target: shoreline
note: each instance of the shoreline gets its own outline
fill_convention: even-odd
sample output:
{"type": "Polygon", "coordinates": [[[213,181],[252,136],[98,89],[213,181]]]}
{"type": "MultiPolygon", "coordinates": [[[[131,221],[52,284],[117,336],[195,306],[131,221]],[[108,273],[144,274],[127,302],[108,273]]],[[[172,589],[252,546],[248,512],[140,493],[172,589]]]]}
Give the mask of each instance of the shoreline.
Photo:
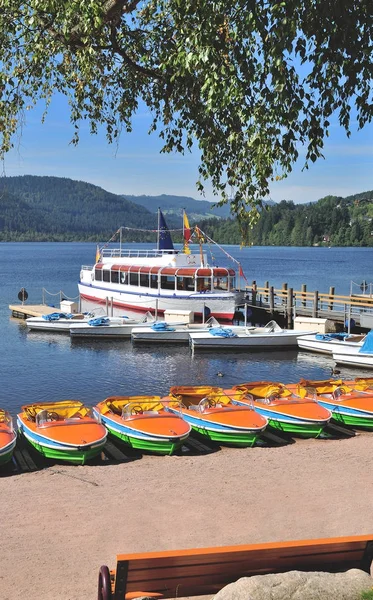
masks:
{"type": "Polygon", "coordinates": [[[1,477],[0,516],[3,534],[1,580],[2,600],[25,596],[30,600],[92,600],[96,597],[98,570],[103,563],[114,569],[116,554],[186,548],[306,539],[373,533],[373,477],[371,465],[373,452],[373,435],[364,431],[352,438],[337,440],[299,440],[286,446],[274,448],[257,447],[244,449],[222,448],[213,453],[199,456],[147,456],[125,463],[94,466],[55,465],[37,472],[1,477]]]}

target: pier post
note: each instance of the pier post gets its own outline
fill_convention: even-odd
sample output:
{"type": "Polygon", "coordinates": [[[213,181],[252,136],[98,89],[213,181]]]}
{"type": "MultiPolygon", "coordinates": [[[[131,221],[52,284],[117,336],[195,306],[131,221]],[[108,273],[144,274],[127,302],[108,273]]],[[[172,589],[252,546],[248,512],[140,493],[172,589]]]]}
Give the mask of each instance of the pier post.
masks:
{"type": "Polygon", "coordinates": [[[318,316],[318,307],[319,297],[319,293],[320,292],[316,291],[314,293],[312,318],[317,318],[318,316]]]}
{"type": "Polygon", "coordinates": [[[113,297],[111,297],[111,317],[113,317],[113,297]]]}
{"type": "Polygon", "coordinates": [[[268,305],[269,297],[269,283],[267,280],[264,285],[265,289],[265,301],[268,305]]]}
{"type": "Polygon", "coordinates": [[[302,306],[305,307],[306,307],[306,296],[307,286],[306,284],[302,284],[301,288],[302,294],[302,306]]]}
{"type": "Polygon", "coordinates": [[[287,292],[287,326],[290,330],[293,326],[293,288],[289,288],[287,292]]]}
{"type": "Polygon", "coordinates": [[[333,309],[333,302],[335,291],[335,287],[333,286],[332,285],[329,289],[329,303],[328,308],[331,312],[333,309]]]}
{"type": "Polygon", "coordinates": [[[252,305],[255,306],[256,306],[257,292],[257,285],[255,280],[253,280],[252,283],[252,305]]]}
{"type": "Polygon", "coordinates": [[[269,292],[269,305],[270,313],[272,320],[274,317],[274,288],[275,287],[271,286],[269,292]]]}
{"type": "Polygon", "coordinates": [[[282,286],[282,304],[285,304],[286,302],[286,297],[288,286],[288,284],[287,283],[283,283],[282,286]]]}
{"type": "Polygon", "coordinates": [[[106,298],[106,314],[108,317],[109,313],[109,300],[107,296],[106,298]]]}

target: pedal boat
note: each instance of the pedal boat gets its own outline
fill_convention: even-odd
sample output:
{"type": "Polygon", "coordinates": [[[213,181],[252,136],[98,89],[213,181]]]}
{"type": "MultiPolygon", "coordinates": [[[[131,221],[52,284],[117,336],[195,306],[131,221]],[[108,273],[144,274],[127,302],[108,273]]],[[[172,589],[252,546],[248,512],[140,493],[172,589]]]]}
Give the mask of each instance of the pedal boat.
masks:
{"type": "MultiPolygon", "coordinates": [[[[194,431],[212,441],[242,447],[252,447],[260,435],[264,430],[268,423],[266,418],[258,413],[250,406],[240,406],[232,401],[224,392],[222,388],[210,386],[175,386],[170,388],[170,395],[166,398],[180,404],[183,417],[192,427],[194,431]]],[[[170,403],[170,410],[179,410],[170,403]]]]}
{"type": "Polygon", "coordinates": [[[315,397],[320,405],[331,411],[333,421],[346,426],[367,428],[373,429],[373,378],[360,378],[352,381],[334,380],[317,381],[307,380],[301,380],[298,385],[299,393],[315,397]]]}
{"type": "Polygon", "coordinates": [[[250,382],[234,386],[232,390],[225,390],[227,394],[238,392],[244,392],[243,396],[234,398],[238,404],[253,404],[257,411],[268,419],[269,426],[277,430],[304,438],[318,438],[332,417],[331,411],[320,405],[314,397],[300,397],[282,384],[269,382],[250,382]]]}
{"type": "Polygon", "coordinates": [[[13,454],[14,449],[16,444],[17,436],[16,432],[14,431],[12,417],[6,410],[0,409],[0,466],[5,464],[11,461],[13,454]]]}
{"type": "Polygon", "coordinates": [[[47,458],[66,461],[78,464],[83,464],[100,453],[106,441],[107,431],[90,409],[80,402],[73,400],[64,400],[57,402],[49,402],[26,405],[22,407],[22,412],[17,415],[17,423],[20,432],[35,449],[47,458]]]}
{"type": "Polygon", "coordinates": [[[169,411],[167,402],[163,402],[159,396],[114,396],[106,399],[94,407],[94,412],[98,415],[110,434],[133,448],[158,454],[170,455],[180,448],[190,434],[191,426],[182,417],[180,409],[176,405],[175,410],[169,411]]]}

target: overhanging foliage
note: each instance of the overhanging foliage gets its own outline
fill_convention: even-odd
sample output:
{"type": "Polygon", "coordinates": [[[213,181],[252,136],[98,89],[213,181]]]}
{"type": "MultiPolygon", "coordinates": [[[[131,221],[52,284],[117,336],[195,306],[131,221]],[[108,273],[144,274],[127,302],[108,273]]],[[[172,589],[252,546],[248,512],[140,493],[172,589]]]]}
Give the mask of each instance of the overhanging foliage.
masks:
{"type": "Polygon", "coordinates": [[[336,113],[341,124],[349,134],[352,106],[361,128],[372,118],[372,45],[373,5],[370,0],[290,0],[282,2],[265,0],[49,0],[2,0],[0,15],[0,129],[2,155],[9,150],[15,133],[23,123],[26,110],[43,99],[47,105],[56,90],[69,98],[74,143],[78,142],[80,121],[88,119],[93,134],[101,124],[106,127],[108,142],[116,140],[122,130],[131,131],[132,119],[140,101],[144,102],[153,116],[153,127],[164,141],[163,152],[185,152],[197,143],[201,154],[198,188],[203,191],[204,181],[209,180],[222,203],[231,202],[231,212],[238,217],[244,228],[257,218],[256,208],[268,193],[270,182],[287,175],[297,159],[300,145],[306,146],[305,166],[322,156],[323,142],[328,133],[331,116],[336,113]]]}

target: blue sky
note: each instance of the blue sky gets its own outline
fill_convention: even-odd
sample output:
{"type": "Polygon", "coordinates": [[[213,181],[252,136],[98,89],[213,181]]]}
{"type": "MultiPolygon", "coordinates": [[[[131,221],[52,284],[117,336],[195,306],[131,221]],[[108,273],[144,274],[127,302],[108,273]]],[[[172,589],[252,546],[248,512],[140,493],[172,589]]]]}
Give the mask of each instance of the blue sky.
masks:
{"type": "MultiPolygon", "coordinates": [[[[116,194],[149,195],[169,194],[190,196],[196,199],[204,199],[197,191],[195,184],[198,178],[198,153],[180,155],[176,154],[168,155],[160,154],[161,142],[156,134],[147,135],[150,119],[145,110],[134,117],[132,134],[123,133],[117,147],[108,145],[103,130],[94,136],[90,135],[87,124],[82,125],[78,148],[69,144],[73,133],[65,100],[57,96],[52,102],[44,124],[41,123],[42,106],[26,113],[26,124],[15,142],[15,148],[6,157],[2,172],[9,176],[29,174],[65,177],[89,182],[116,194]]],[[[320,160],[302,172],[302,159],[295,166],[293,172],[287,179],[273,184],[271,188],[271,198],[276,201],[292,200],[296,203],[315,201],[328,194],[345,196],[373,189],[373,124],[368,125],[361,131],[357,131],[357,124],[352,124],[352,134],[349,139],[334,118],[324,150],[325,160],[320,160]]],[[[214,200],[211,188],[207,183],[205,199],[214,200]]]]}

